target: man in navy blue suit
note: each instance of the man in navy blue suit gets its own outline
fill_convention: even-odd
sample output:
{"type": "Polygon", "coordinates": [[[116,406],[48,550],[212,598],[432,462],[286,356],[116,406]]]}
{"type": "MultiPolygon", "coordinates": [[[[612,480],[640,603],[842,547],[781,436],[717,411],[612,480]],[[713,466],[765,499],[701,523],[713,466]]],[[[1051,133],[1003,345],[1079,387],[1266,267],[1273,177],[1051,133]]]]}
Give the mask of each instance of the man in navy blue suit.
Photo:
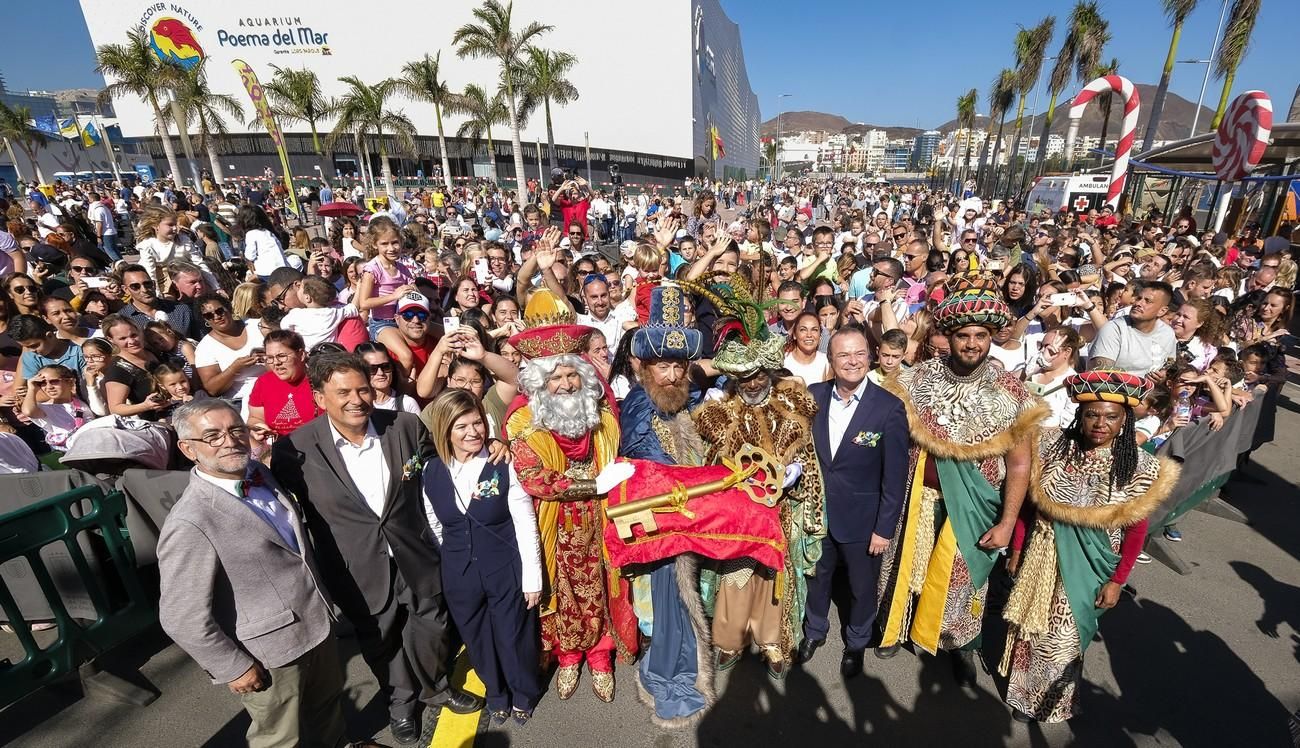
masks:
{"type": "Polygon", "coordinates": [[[847,678],[861,674],[863,653],[870,640],[877,608],[877,587],[882,555],[887,549],[901,510],[908,463],[909,430],[902,400],[866,379],[871,363],[867,339],[862,329],[852,326],[836,331],[827,348],[834,379],[809,388],[819,407],[813,423],[813,439],[824,481],[828,530],[814,576],[809,581],[803,640],[799,648],[799,661],[809,661],[828,634],[832,576],[838,565],[846,566],[851,592],[851,608],[843,626],[844,650],[840,672],[847,678]]]}

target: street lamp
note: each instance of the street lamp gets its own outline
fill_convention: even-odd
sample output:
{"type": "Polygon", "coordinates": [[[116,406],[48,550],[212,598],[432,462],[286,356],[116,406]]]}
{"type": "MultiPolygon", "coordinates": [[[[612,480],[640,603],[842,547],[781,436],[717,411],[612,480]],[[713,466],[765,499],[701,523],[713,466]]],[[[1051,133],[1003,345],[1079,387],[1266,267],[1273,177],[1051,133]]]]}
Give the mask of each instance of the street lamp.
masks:
{"type": "Polygon", "coordinates": [[[1195,137],[1203,100],[1214,61],[1219,51],[1219,44],[1229,0],[1223,0],[1219,19],[1212,45],[1210,58],[1206,60],[1186,60],[1178,62],[1198,64],[1204,63],[1206,67],[1194,117],[1189,137],[1195,137]]]}
{"type": "Polygon", "coordinates": [[[773,178],[773,182],[779,182],[780,178],[780,171],[782,156],[782,147],[781,143],[782,133],[782,124],[781,117],[782,113],[781,104],[781,99],[793,96],[790,94],[786,93],[778,95],[778,131],[776,145],[775,172],[773,178]]]}

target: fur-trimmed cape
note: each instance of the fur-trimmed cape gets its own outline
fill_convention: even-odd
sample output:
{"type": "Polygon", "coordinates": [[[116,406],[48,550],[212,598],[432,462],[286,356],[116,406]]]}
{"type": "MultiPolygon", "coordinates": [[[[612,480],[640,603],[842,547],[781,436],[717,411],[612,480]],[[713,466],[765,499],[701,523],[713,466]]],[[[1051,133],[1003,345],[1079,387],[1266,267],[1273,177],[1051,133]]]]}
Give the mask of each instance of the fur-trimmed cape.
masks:
{"type": "Polygon", "coordinates": [[[1116,529],[1129,527],[1149,517],[1171,494],[1179,479],[1181,468],[1179,463],[1167,457],[1154,457],[1143,454],[1146,459],[1156,461],[1158,473],[1144,493],[1125,502],[1084,507],[1055,501],[1046,495],[1041,485],[1042,469],[1041,459],[1035,459],[1031,475],[1029,498],[1039,513],[1045,518],[1077,526],[1104,529],[1116,529]]]}
{"type": "Polygon", "coordinates": [[[714,683],[715,673],[714,654],[711,637],[711,628],[705,615],[703,602],[699,590],[699,560],[694,554],[685,553],[676,557],[676,580],[681,599],[686,609],[696,637],[697,669],[695,685],[705,701],[705,707],[688,716],[665,719],[656,715],[654,698],[641,683],[639,665],[635,670],[638,699],[650,709],[652,722],[661,728],[678,729],[692,726],[701,720],[717,699],[714,683]]]}
{"type": "Polygon", "coordinates": [[[1005,456],[1018,444],[1027,439],[1034,439],[1041,422],[1051,414],[1050,408],[1045,402],[1035,399],[1034,403],[1020,412],[1010,427],[977,444],[967,445],[942,439],[931,432],[919,418],[909,392],[893,376],[885,381],[884,387],[903,402],[908,420],[910,434],[913,442],[932,456],[960,461],[975,461],[1005,456]]]}

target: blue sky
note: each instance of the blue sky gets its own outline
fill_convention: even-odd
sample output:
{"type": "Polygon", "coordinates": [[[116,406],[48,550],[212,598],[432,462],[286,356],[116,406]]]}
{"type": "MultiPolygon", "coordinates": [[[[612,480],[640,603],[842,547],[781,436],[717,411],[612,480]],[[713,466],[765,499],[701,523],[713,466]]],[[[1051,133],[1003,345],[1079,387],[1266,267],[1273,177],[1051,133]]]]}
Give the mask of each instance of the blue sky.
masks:
{"type": "MultiPolygon", "coordinates": [[[[1012,41],[1018,24],[1033,25],[1048,13],[1058,16],[1058,34],[1050,48],[1055,53],[1072,1],[971,3],[952,0],[932,0],[928,3],[800,0],[721,0],[724,10],[740,25],[749,77],[765,118],[775,116],[779,93],[794,94],[780,105],[783,110],[818,110],[873,124],[931,127],[953,118],[955,98],[973,86],[980,90],[980,112],[984,112],[987,87],[1002,67],[1012,65],[1012,41]]],[[[37,0],[8,3],[0,29],[0,68],[12,89],[102,86],[102,80],[93,73],[93,52],[77,0],[37,0]]],[[[1276,110],[1285,113],[1300,81],[1300,69],[1292,50],[1300,9],[1295,0],[1266,0],[1255,28],[1251,49],[1238,72],[1234,94],[1255,87],[1272,95],[1276,110]]],[[[1169,30],[1158,0],[1101,0],[1102,12],[1111,22],[1112,39],[1104,58],[1118,57],[1121,73],[1140,83],[1157,83],[1167,50],[1169,30]]],[[[1184,29],[1178,57],[1182,59],[1208,58],[1221,5],[1218,0],[1202,0],[1184,29]]],[[[1171,90],[1193,102],[1199,93],[1204,65],[1177,65],[1171,90]]],[[[1204,100],[1214,108],[1221,86],[1212,76],[1204,100]]],[[[611,29],[635,30],[635,26],[612,24],[611,29]]]]}

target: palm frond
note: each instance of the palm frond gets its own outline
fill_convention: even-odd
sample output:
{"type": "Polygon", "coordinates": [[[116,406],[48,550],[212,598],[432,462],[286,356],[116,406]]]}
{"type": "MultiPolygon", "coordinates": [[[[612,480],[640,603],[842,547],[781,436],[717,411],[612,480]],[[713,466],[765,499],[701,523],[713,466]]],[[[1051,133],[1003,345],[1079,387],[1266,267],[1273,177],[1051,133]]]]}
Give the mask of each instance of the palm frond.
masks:
{"type": "Polygon", "coordinates": [[[1254,26],[1260,7],[1260,0],[1235,0],[1232,6],[1227,24],[1225,26],[1216,65],[1216,76],[1222,78],[1235,71],[1247,53],[1254,26]]]}

